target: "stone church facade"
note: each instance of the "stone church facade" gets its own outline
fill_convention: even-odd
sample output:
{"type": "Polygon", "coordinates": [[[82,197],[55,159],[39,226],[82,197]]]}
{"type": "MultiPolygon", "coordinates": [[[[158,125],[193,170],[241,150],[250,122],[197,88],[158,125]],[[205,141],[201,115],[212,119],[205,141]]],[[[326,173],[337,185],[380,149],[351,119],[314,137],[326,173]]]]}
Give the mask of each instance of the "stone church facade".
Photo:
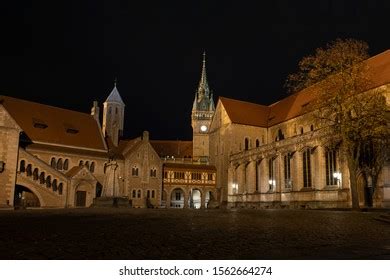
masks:
{"type": "MultiPolygon", "coordinates": [[[[325,139],[329,136],[327,130],[316,127],[304,109],[312,100],[313,96],[310,91],[304,90],[268,106],[220,97],[215,107],[212,92],[207,81],[205,56],[204,54],[200,81],[194,98],[191,116],[193,141],[151,140],[148,131],[136,139],[122,139],[125,116],[125,105],[115,85],[103,105],[102,121],[98,102],[94,101],[90,114],[73,111],[0,95],[0,207],[8,208],[15,207],[89,207],[95,205],[99,198],[120,198],[128,206],[139,208],[150,207],[195,208],[217,207],[288,208],[351,207],[351,198],[346,163],[339,151],[329,148],[325,139]]],[[[367,60],[376,78],[376,87],[384,87],[388,105],[390,103],[390,50],[367,60]]],[[[374,202],[375,207],[390,207],[390,163],[386,163],[379,180],[379,186],[374,202]]],[[[365,205],[365,192],[360,181],[359,194],[361,205],[365,205]]]]}

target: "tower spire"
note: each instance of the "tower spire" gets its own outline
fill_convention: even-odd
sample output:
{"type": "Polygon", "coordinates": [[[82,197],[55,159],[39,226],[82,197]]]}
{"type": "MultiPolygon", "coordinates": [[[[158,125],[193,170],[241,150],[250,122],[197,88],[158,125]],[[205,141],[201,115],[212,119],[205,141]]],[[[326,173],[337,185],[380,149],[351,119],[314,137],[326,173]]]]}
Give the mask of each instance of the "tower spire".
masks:
{"type": "Polygon", "coordinates": [[[209,98],[209,88],[207,80],[206,69],[206,53],[204,50],[203,55],[203,60],[201,78],[199,83],[198,92],[198,100],[200,100],[204,98],[205,97],[209,98]]]}

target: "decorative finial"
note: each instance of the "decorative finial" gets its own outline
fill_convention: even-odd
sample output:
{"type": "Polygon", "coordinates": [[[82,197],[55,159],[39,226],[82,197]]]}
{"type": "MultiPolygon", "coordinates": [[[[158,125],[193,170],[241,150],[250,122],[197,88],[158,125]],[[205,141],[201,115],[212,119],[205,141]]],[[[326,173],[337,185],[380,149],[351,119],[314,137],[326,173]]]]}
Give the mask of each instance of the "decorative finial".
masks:
{"type": "Polygon", "coordinates": [[[203,56],[203,61],[205,64],[206,58],[206,52],[204,49],[203,56]]]}
{"type": "Polygon", "coordinates": [[[118,80],[116,76],[114,79],[114,87],[116,87],[118,82],[118,80]]]}

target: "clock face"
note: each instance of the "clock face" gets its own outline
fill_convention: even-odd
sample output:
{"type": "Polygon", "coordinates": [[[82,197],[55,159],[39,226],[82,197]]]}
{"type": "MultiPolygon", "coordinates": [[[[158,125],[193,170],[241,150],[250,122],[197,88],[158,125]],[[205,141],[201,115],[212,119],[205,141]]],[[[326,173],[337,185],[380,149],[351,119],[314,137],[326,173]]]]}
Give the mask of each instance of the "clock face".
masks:
{"type": "Polygon", "coordinates": [[[207,126],[206,125],[202,125],[200,128],[200,129],[202,132],[206,132],[207,130],[207,126]]]}

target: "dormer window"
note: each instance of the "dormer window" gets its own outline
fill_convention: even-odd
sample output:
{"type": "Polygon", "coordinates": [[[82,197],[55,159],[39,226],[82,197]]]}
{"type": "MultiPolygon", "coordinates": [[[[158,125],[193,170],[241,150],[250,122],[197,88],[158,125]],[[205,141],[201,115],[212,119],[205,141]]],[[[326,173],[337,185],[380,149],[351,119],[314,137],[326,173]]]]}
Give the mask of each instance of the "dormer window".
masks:
{"type": "Polygon", "coordinates": [[[64,124],[64,127],[67,133],[72,134],[76,134],[80,131],[72,125],[70,124],[64,124]]]}
{"type": "Polygon", "coordinates": [[[34,128],[44,129],[48,127],[48,126],[44,121],[37,119],[34,118],[33,120],[33,124],[34,128]]]}

